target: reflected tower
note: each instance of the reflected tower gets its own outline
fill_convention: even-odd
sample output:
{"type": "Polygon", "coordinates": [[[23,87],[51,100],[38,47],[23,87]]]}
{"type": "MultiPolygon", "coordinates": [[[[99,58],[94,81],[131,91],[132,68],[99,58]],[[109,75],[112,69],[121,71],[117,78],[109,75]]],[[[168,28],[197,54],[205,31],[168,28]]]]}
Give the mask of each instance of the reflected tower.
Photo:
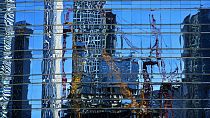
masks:
{"type": "Polygon", "coordinates": [[[33,30],[29,28],[26,27],[31,25],[25,22],[27,21],[20,21],[15,24],[15,37],[12,43],[13,54],[12,71],[13,75],[14,75],[12,79],[12,89],[11,106],[12,111],[9,113],[10,117],[17,117],[22,118],[31,117],[31,106],[27,98],[28,92],[28,85],[30,82],[29,78],[30,72],[30,65],[31,61],[30,60],[32,57],[31,51],[27,51],[29,50],[29,38],[32,33],[33,35],[33,30]],[[14,109],[22,109],[20,110],[12,110],[14,109]],[[19,76],[22,75],[24,76],[19,76]]]}
{"type": "Polygon", "coordinates": [[[0,103],[0,107],[1,111],[0,112],[0,116],[1,118],[5,118],[7,117],[8,109],[8,104],[11,94],[11,87],[10,82],[12,78],[10,75],[11,75],[11,60],[12,56],[11,51],[11,46],[12,48],[11,42],[14,36],[14,30],[13,28],[15,20],[15,0],[0,0],[0,41],[0,59],[1,57],[0,64],[0,103]]]}
{"type": "Polygon", "coordinates": [[[209,108],[210,106],[210,102],[202,99],[209,99],[210,97],[210,89],[209,85],[205,84],[197,84],[200,82],[210,82],[209,76],[206,74],[210,74],[210,59],[206,57],[210,57],[210,52],[204,49],[210,48],[210,39],[209,41],[210,34],[206,32],[210,32],[210,24],[209,26],[210,18],[210,10],[208,9],[202,9],[196,14],[191,16],[191,15],[187,16],[184,20],[184,24],[187,24],[183,27],[182,32],[193,32],[191,33],[185,33],[183,34],[184,44],[184,48],[189,50],[184,50],[182,57],[192,57],[190,58],[186,58],[184,59],[185,77],[184,82],[191,82],[196,84],[186,84],[184,88],[183,95],[184,99],[198,99],[196,100],[187,100],[184,105],[185,105],[184,108],[192,108],[185,111],[184,117],[189,118],[206,118],[210,117],[210,111],[208,110],[204,110],[204,108],[209,108]],[[196,58],[191,58],[194,57],[196,58]]]}

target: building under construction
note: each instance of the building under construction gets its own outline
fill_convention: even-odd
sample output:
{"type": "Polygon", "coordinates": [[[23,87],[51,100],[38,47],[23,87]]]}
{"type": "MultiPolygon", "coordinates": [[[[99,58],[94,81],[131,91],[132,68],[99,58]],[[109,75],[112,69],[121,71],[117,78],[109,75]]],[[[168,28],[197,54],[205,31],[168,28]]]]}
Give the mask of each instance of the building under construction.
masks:
{"type": "MultiPolygon", "coordinates": [[[[181,117],[187,117],[184,112],[173,108],[186,108],[180,100],[175,99],[183,99],[185,85],[182,86],[178,83],[182,81],[187,81],[185,79],[177,80],[180,70],[178,66],[169,72],[167,69],[167,59],[162,58],[164,54],[161,49],[162,43],[161,30],[158,26],[157,20],[153,14],[149,14],[150,20],[151,35],[154,41],[150,45],[150,49],[148,57],[145,57],[140,60],[131,55],[130,57],[126,56],[116,56],[116,49],[117,35],[116,31],[120,31],[116,26],[117,24],[116,15],[110,10],[105,9],[106,1],[75,1],[73,7],[73,20],[71,32],[73,34],[72,39],[73,47],[73,73],[69,98],[70,99],[69,104],[70,109],[66,116],[69,117],[134,117],[162,117],[166,118],[181,117]],[[162,80],[159,86],[159,90],[154,90],[153,86],[153,81],[154,77],[153,72],[154,68],[159,68],[159,76],[162,80]],[[139,84],[141,79],[143,79],[143,83],[139,84]],[[142,68],[141,72],[138,70],[142,68]]],[[[123,34],[121,34],[121,49],[123,49],[123,42],[126,42],[135,53],[135,48],[130,40],[123,34]]]]}
{"type": "Polygon", "coordinates": [[[26,117],[59,118],[174,118],[210,118],[210,90],[208,77],[210,72],[209,56],[210,42],[210,6],[210,1],[204,0],[193,0],[192,2],[184,0],[165,0],[167,1],[157,0],[72,0],[1,0],[0,5],[0,118],[26,117]]]}
{"type": "MultiPolygon", "coordinates": [[[[115,33],[116,29],[115,25],[116,23],[116,16],[109,10],[104,10],[105,1],[78,1],[74,3],[74,12],[73,29],[72,33],[74,33],[72,41],[73,41],[73,72],[72,85],[71,92],[69,98],[72,99],[70,103],[71,108],[75,110],[71,111],[72,117],[87,116],[91,115],[92,116],[98,117],[102,114],[109,114],[113,113],[120,116],[124,113],[134,117],[141,115],[146,117],[150,117],[151,111],[147,109],[151,107],[152,101],[147,99],[152,99],[152,88],[150,76],[147,70],[147,66],[158,65],[158,61],[152,61],[152,60],[143,62],[143,76],[145,84],[143,84],[143,90],[140,91],[138,83],[139,77],[139,69],[138,60],[135,60],[134,57],[115,57],[116,39],[115,33]],[[126,110],[116,109],[120,107],[121,108],[130,108],[126,110]],[[146,100],[142,100],[142,96],[146,100]],[[111,108],[116,108],[112,111],[111,108]],[[106,108],[107,110],[103,109],[106,108]]],[[[156,48],[156,56],[160,56],[158,53],[158,37],[156,37],[156,44],[152,47],[156,48]]],[[[153,18],[152,25],[156,29],[154,16],[153,18]]],[[[123,36],[126,40],[129,40],[123,36]]],[[[160,57],[157,57],[159,61],[160,57]]]]}

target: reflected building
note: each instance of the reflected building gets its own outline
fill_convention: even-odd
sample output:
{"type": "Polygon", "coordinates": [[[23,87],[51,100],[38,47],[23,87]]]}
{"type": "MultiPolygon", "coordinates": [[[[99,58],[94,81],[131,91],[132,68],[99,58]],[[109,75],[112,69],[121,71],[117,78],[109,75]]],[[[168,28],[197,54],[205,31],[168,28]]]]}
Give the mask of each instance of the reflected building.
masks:
{"type": "Polygon", "coordinates": [[[188,84],[184,84],[183,89],[183,99],[190,99],[184,101],[184,108],[190,108],[186,110],[185,111],[183,118],[206,118],[210,117],[210,112],[209,110],[205,110],[205,108],[210,108],[210,101],[204,100],[201,99],[209,99],[210,97],[210,88],[208,84],[197,84],[200,82],[210,82],[209,76],[210,70],[210,59],[206,57],[210,57],[210,52],[204,49],[210,48],[210,39],[209,41],[210,36],[209,31],[210,33],[210,10],[208,9],[201,9],[197,14],[193,15],[189,15],[185,18],[183,23],[185,24],[182,30],[183,34],[184,44],[184,48],[189,50],[184,50],[182,57],[189,57],[191,58],[186,58],[184,59],[185,79],[183,79],[183,82],[193,82],[188,84]],[[191,99],[196,99],[194,100],[191,99]]]}
{"type": "MultiPolygon", "coordinates": [[[[96,108],[100,106],[101,102],[100,100],[96,100],[91,103],[91,99],[102,99],[100,93],[101,95],[101,87],[100,83],[102,80],[100,77],[100,66],[102,55],[105,48],[107,53],[112,56],[115,52],[116,41],[116,37],[114,33],[115,31],[115,26],[112,24],[116,24],[116,15],[112,13],[111,9],[103,9],[106,3],[105,1],[93,0],[89,1],[83,0],[81,0],[74,2],[74,12],[73,25],[74,23],[73,30],[74,33],[73,38],[73,61],[72,65],[73,73],[73,78],[81,78],[81,86],[76,89],[77,93],[80,93],[79,96],[74,95],[79,99],[83,99],[78,103],[82,104],[80,106],[84,108],[88,107],[92,107],[96,108]]],[[[91,113],[91,110],[86,110],[84,113],[86,114],[91,113]]],[[[98,111],[92,110],[96,113],[98,111]]]]}
{"type": "Polygon", "coordinates": [[[61,65],[62,45],[61,40],[62,42],[63,26],[59,24],[61,24],[62,19],[61,15],[63,11],[63,1],[49,0],[44,0],[44,26],[43,33],[44,31],[43,40],[43,58],[41,67],[42,75],[42,82],[46,84],[42,84],[42,105],[41,116],[45,118],[48,118],[59,117],[59,111],[61,107],[61,103],[62,93],[61,94],[62,85],[57,83],[62,83],[62,76],[57,73],[61,73],[61,65]]]}
{"type": "Polygon", "coordinates": [[[114,34],[116,30],[116,28],[115,24],[117,24],[116,19],[116,14],[113,13],[111,9],[106,9],[105,13],[106,15],[105,14],[106,21],[105,19],[106,25],[106,34],[107,32],[106,37],[106,52],[111,56],[115,54],[116,50],[115,47],[116,49],[116,43],[117,39],[116,34],[114,34]]]}
{"type": "Polygon", "coordinates": [[[101,87],[101,93],[102,97],[104,100],[102,101],[102,105],[106,108],[120,107],[124,105],[129,104],[130,101],[126,98],[123,98],[122,92],[120,87],[117,83],[121,82],[126,84],[128,88],[131,92],[133,96],[137,97],[138,90],[139,88],[137,83],[135,82],[138,82],[139,66],[138,61],[134,59],[135,58],[131,55],[130,57],[119,57],[115,56],[113,57],[114,61],[114,62],[118,68],[120,73],[120,77],[121,81],[117,80],[120,78],[116,78],[115,73],[110,68],[105,61],[102,61],[100,64],[100,73],[101,83],[102,83],[100,87],[101,87]]]}
{"type": "MultiPolygon", "coordinates": [[[[73,36],[75,41],[73,44],[76,48],[78,52],[74,51],[73,54],[77,53],[77,57],[78,57],[82,58],[77,60],[73,60],[73,72],[73,76],[77,76],[74,73],[78,73],[80,72],[82,73],[82,77],[81,81],[84,82],[93,82],[98,83],[99,81],[99,66],[98,66],[100,61],[99,58],[102,57],[102,52],[106,47],[106,34],[105,36],[106,30],[105,25],[106,23],[105,12],[103,9],[105,3],[106,2],[97,0],[89,1],[83,0],[85,1],[80,1],[74,2],[74,6],[75,12],[73,20],[74,24],[78,24],[73,27],[75,35],[73,36]]],[[[91,94],[93,95],[99,92],[97,87],[99,87],[97,85],[89,84],[83,84],[82,89],[82,97],[86,97],[91,94]],[[90,90],[89,92],[85,92],[86,90],[90,90]]]]}
{"type": "MultiPolygon", "coordinates": [[[[100,66],[99,66],[101,61],[103,50],[104,49],[106,49],[111,56],[114,52],[116,37],[113,33],[108,35],[105,33],[110,33],[115,31],[115,27],[116,26],[112,25],[116,23],[116,15],[112,13],[112,11],[108,9],[105,10],[103,9],[106,2],[104,1],[95,0],[91,1],[87,1],[83,0],[85,1],[80,1],[74,2],[74,17],[73,22],[78,25],[74,25],[73,29],[75,29],[73,31],[75,35],[73,35],[73,47],[75,47],[75,50],[73,52],[74,57],[78,57],[75,59],[73,59],[73,78],[76,78],[78,75],[78,73],[82,73],[81,78],[82,86],[79,88],[81,93],[81,97],[87,99],[91,98],[96,99],[101,98],[98,96],[100,93],[100,84],[99,86],[100,81],[101,81],[99,77],[100,75],[100,66]]],[[[93,106],[98,106],[100,101],[96,101],[93,106]]],[[[87,103],[88,101],[84,102],[87,103]]]]}
{"type": "Polygon", "coordinates": [[[29,50],[29,38],[32,33],[33,35],[33,30],[29,28],[26,27],[31,25],[25,22],[27,21],[20,21],[15,24],[15,29],[14,27],[15,33],[15,37],[12,42],[13,57],[12,68],[12,74],[14,75],[12,78],[11,85],[12,83],[12,93],[11,97],[10,106],[12,110],[9,113],[9,117],[26,118],[31,117],[31,106],[27,98],[28,92],[28,85],[30,82],[29,78],[30,72],[30,65],[31,61],[30,60],[32,57],[31,51],[27,51],[29,50]],[[13,110],[15,109],[20,109],[18,110],[13,110]]]}
{"type": "Polygon", "coordinates": [[[1,118],[5,118],[7,117],[8,109],[8,103],[11,96],[11,87],[10,82],[12,78],[11,77],[11,60],[12,56],[11,51],[11,42],[14,36],[14,31],[13,27],[15,19],[15,0],[0,0],[0,59],[1,57],[0,64],[0,105],[0,116],[1,118]]]}

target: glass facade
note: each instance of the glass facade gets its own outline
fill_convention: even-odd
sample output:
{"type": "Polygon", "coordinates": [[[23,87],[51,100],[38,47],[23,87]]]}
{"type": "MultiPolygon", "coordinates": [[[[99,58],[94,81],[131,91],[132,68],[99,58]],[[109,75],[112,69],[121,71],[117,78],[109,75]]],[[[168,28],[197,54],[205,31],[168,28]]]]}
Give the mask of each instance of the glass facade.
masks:
{"type": "Polygon", "coordinates": [[[29,117],[36,118],[41,117],[46,118],[59,117],[64,118],[69,117],[73,118],[100,117],[141,117],[145,118],[150,117],[159,118],[206,118],[210,117],[210,98],[209,75],[210,70],[209,66],[210,32],[210,2],[206,0],[137,0],[133,1],[115,0],[11,0],[0,0],[0,117],[29,117]]]}

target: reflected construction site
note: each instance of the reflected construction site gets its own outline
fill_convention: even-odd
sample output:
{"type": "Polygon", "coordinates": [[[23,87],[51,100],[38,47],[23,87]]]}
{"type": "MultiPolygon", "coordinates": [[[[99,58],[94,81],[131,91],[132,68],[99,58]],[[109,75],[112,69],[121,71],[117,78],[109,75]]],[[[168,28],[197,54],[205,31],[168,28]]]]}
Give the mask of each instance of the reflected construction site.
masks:
{"type": "Polygon", "coordinates": [[[191,2],[186,0],[184,1],[121,1],[99,0],[75,0],[57,1],[53,0],[37,1],[21,1],[23,0],[9,1],[5,0],[1,2],[0,11],[0,67],[1,79],[0,94],[1,104],[0,117],[5,118],[19,117],[22,118],[37,117],[48,118],[210,118],[210,88],[209,84],[210,62],[209,56],[210,42],[210,2],[202,1],[191,2]]]}

